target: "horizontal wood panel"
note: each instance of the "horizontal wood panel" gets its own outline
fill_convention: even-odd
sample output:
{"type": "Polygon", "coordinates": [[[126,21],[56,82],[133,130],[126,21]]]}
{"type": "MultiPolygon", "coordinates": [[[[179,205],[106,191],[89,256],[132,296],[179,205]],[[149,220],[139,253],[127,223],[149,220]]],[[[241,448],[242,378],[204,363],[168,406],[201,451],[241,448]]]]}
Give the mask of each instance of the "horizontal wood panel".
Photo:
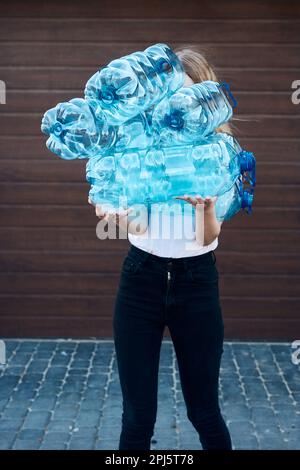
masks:
{"type": "MultiPolygon", "coordinates": [[[[4,67],[0,64],[0,76],[8,85],[8,91],[17,89],[24,90],[45,90],[51,92],[54,90],[65,90],[66,94],[64,100],[75,96],[79,97],[83,95],[85,84],[92,74],[103,64],[97,63],[96,67],[94,66],[84,66],[80,65],[75,67],[59,66],[51,67],[46,65],[41,67],[37,66],[21,66],[18,64],[14,66],[4,67]]],[[[260,70],[257,66],[254,69],[248,68],[241,69],[234,67],[233,63],[229,64],[227,68],[222,67],[215,61],[219,81],[225,80],[230,84],[233,91],[266,91],[270,92],[277,91],[286,92],[291,89],[291,85],[294,80],[298,78],[300,71],[300,65],[291,70],[279,67],[269,70],[264,67],[260,70]]],[[[206,56],[210,59],[209,55],[206,56]]]]}
{"type": "Polygon", "coordinates": [[[17,16],[24,17],[30,16],[35,17],[64,17],[68,18],[77,17],[82,17],[93,18],[95,17],[106,18],[193,18],[197,17],[202,18],[280,18],[294,18],[300,14],[300,6],[297,0],[276,1],[272,0],[248,0],[241,2],[234,0],[227,0],[226,2],[219,0],[212,2],[208,0],[187,0],[183,2],[180,0],[165,0],[162,6],[161,0],[153,0],[150,2],[131,1],[126,3],[120,0],[89,0],[89,2],[83,2],[80,0],[74,0],[71,2],[61,2],[58,9],[57,2],[49,2],[46,0],[31,0],[25,3],[21,0],[14,1],[0,4],[0,12],[1,16],[13,17],[17,16]]]}
{"type": "MultiPolygon", "coordinates": [[[[283,137],[282,139],[277,137],[263,138],[251,137],[253,138],[247,138],[239,133],[239,121],[235,121],[234,124],[237,128],[236,134],[239,141],[243,147],[247,150],[254,152],[260,162],[268,161],[273,162],[290,162],[292,161],[299,162],[300,146],[300,137],[292,139],[283,137]]],[[[10,135],[5,136],[3,135],[0,136],[0,159],[25,159],[45,161],[61,161],[60,158],[51,152],[46,147],[46,136],[42,134],[34,136],[28,136],[18,135],[14,136],[10,135]]],[[[73,162],[68,162],[70,166],[73,162]]]]}
{"type": "MultiPolygon", "coordinates": [[[[288,137],[299,138],[300,118],[300,113],[292,116],[291,115],[283,117],[279,115],[273,116],[260,115],[252,116],[248,116],[247,121],[238,121],[237,124],[238,128],[237,137],[262,137],[264,138],[274,136],[288,138],[288,137]]],[[[0,124],[3,135],[41,135],[41,129],[40,131],[42,114],[19,114],[1,113],[0,118],[0,124]]]]}
{"type": "MultiPolygon", "coordinates": [[[[57,206],[41,206],[33,205],[24,207],[16,206],[0,206],[0,226],[4,227],[11,226],[15,226],[52,227],[58,227],[62,226],[69,227],[83,227],[95,229],[97,221],[93,207],[75,206],[71,207],[57,206]]],[[[242,211],[230,220],[231,228],[238,228],[246,230],[257,229],[279,229],[283,228],[290,229],[299,229],[300,212],[299,208],[292,209],[284,207],[280,208],[267,207],[269,208],[254,207],[252,214],[248,214],[242,211]]]]}
{"type": "Polygon", "coordinates": [[[9,22],[5,19],[0,19],[0,41],[84,41],[88,42],[93,41],[102,42],[104,37],[106,42],[117,41],[123,42],[126,37],[132,41],[149,42],[155,43],[160,42],[168,42],[173,40],[189,42],[230,42],[249,43],[249,37],[255,37],[255,42],[292,43],[297,41],[300,25],[300,20],[261,20],[237,19],[217,20],[213,19],[209,21],[202,19],[187,20],[183,19],[164,19],[156,18],[154,22],[146,19],[130,19],[121,21],[113,19],[89,18],[91,19],[69,18],[68,20],[60,18],[53,19],[49,18],[11,18],[9,22]]]}
{"type": "MultiPolygon", "coordinates": [[[[300,146],[300,138],[295,139],[285,138],[279,139],[274,132],[274,138],[263,138],[259,139],[253,138],[245,138],[245,136],[237,136],[241,144],[245,149],[253,152],[258,158],[261,162],[265,161],[276,162],[276,161],[283,162],[283,161],[288,162],[294,161],[299,162],[300,146]]],[[[237,121],[236,123],[237,127],[239,124],[237,121]]]]}
{"type": "Polygon", "coordinates": [[[1,183],[1,202],[4,204],[45,204],[49,205],[54,204],[59,204],[86,205],[87,203],[88,192],[90,187],[88,183],[29,183],[14,183],[15,184],[7,183],[1,183]]]}
{"type": "MultiPolygon", "coordinates": [[[[63,44],[51,42],[40,43],[28,42],[3,42],[0,52],[0,61],[3,66],[50,66],[94,66],[96,71],[98,67],[114,59],[131,53],[137,50],[143,50],[149,46],[149,42],[142,42],[136,43],[132,42],[110,43],[102,43],[100,47],[96,42],[82,43],[80,41],[72,43],[67,42],[63,44]],[[34,47],[34,54],[31,53],[34,47]]],[[[300,44],[278,44],[275,48],[265,44],[225,44],[221,43],[216,45],[206,44],[202,47],[203,51],[210,56],[212,61],[217,62],[219,67],[231,67],[234,62],[235,67],[296,68],[300,68],[300,44]]],[[[172,47],[184,45],[180,42],[173,41],[169,43],[172,47]]]]}
{"type": "Polygon", "coordinates": [[[261,316],[261,317],[254,319],[248,319],[244,317],[239,319],[226,318],[225,327],[225,339],[243,340],[284,341],[293,341],[295,336],[295,331],[299,330],[299,320],[286,318],[272,319],[272,321],[261,316]]]}
{"type": "MultiPolygon", "coordinates": [[[[124,256],[114,251],[109,252],[105,247],[105,241],[101,241],[102,245],[97,252],[83,251],[66,252],[44,251],[0,251],[0,266],[1,272],[70,272],[87,272],[91,273],[98,272],[116,273],[119,272],[124,256]]],[[[238,253],[234,252],[227,252],[217,251],[218,265],[221,273],[232,274],[238,273],[243,274],[267,274],[278,275],[283,274],[296,275],[300,275],[300,257],[298,253],[285,253],[279,252],[275,257],[273,253],[253,253],[246,251],[238,253]]]]}
{"type": "MultiPolygon", "coordinates": [[[[87,248],[90,251],[97,251],[102,248],[102,241],[97,238],[94,229],[80,227],[76,229],[60,228],[27,228],[23,227],[17,228],[12,228],[0,227],[0,246],[2,251],[7,250],[35,250],[68,251],[83,250],[87,248]]],[[[287,253],[296,253],[300,244],[300,231],[288,230],[268,230],[258,230],[244,231],[231,229],[231,225],[224,223],[222,231],[219,237],[219,246],[222,251],[232,251],[243,252],[246,245],[249,251],[257,253],[263,253],[267,252],[276,253],[283,250],[287,253]]],[[[117,240],[109,239],[105,241],[106,249],[118,251],[126,248],[127,244],[127,240],[117,240]]]]}
{"type": "Polygon", "coordinates": [[[41,160],[33,164],[26,160],[22,160],[14,161],[13,159],[9,160],[2,160],[0,163],[0,181],[10,181],[43,182],[41,181],[50,182],[77,182],[81,183],[85,181],[86,177],[86,159],[68,161],[61,159],[53,154],[53,158],[45,161],[41,160]]]}
{"type": "MultiPolygon", "coordinates": [[[[86,180],[86,159],[67,161],[57,157],[45,161],[41,160],[36,163],[33,163],[27,160],[13,160],[15,159],[0,160],[0,181],[21,182],[61,182],[72,182],[81,183],[86,180]]],[[[258,155],[256,168],[258,183],[266,181],[269,184],[291,184],[296,185],[300,184],[300,161],[298,162],[260,163],[258,155]]]]}
{"type": "MultiPolygon", "coordinates": [[[[6,317],[10,317],[13,310],[14,318],[20,316],[24,318],[27,316],[39,318],[42,310],[45,318],[54,316],[55,312],[64,312],[64,316],[74,318],[86,315],[91,318],[95,317],[99,318],[113,315],[115,296],[102,295],[100,296],[26,296],[22,295],[18,296],[1,296],[0,301],[2,321],[6,317]]],[[[248,319],[256,319],[261,315],[270,321],[274,319],[282,319],[283,313],[287,319],[298,319],[297,305],[299,304],[299,298],[292,298],[284,299],[284,310],[283,312],[282,298],[270,298],[221,298],[221,304],[224,311],[224,316],[228,315],[232,318],[239,318],[241,313],[248,319]]]]}
{"type": "Polygon", "coordinates": [[[289,70],[285,68],[276,68],[260,70],[258,66],[253,69],[249,68],[237,69],[239,68],[231,69],[225,69],[218,66],[216,68],[219,80],[224,80],[229,83],[233,92],[244,91],[251,91],[280,92],[286,92],[290,90],[293,82],[299,75],[299,67],[292,70],[289,70]]]}
{"type": "MultiPolygon", "coordinates": [[[[234,117],[242,114],[282,114],[291,115],[293,114],[300,115],[300,107],[292,103],[291,96],[291,91],[285,92],[234,92],[234,95],[238,102],[234,117]]],[[[47,110],[55,106],[60,102],[65,102],[75,97],[74,92],[56,91],[49,93],[49,91],[30,91],[26,92],[19,90],[7,91],[7,102],[5,112],[12,113],[27,113],[25,112],[43,113],[47,110]]],[[[82,90],[78,94],[82,95],[82,90]]]]}
{"type": "MultiPolygon", "coordinates": [[[[64,337],[69,338],[102,338],[113,337],[112,322],[112,317],[90,317],[86,315],[70,319],[61,315],[60,316],[44,317],[45,316],[33,317],[7,317],[3,320],[0,318],[1,337],[50,338],[64,337]]],[[[272,323],[268,318],[260,317],[248,319],[249,318],[231,318],[227,316],[225,323],[225,340],[281,340],[292,341],[296,338],[294,332],[299,328],[298,324],[298,320],[286,318],[272,319],[272,323]]],[[[166,327],[164,331],[164,337],[170,339],[169,329],[166,327]]]]}
{"type": "MultiPolygon", "coordinates": [[[[115,295],[119,279],[119,272],[113,273],[102,272],[98,273],[23,273],[0,273],[0,294],[18,294],[52,295],[56,294],[67,295],[115,295]]],[[[254,297],[272,297],[276,291],[276,297],[300,297],[300,276],[278,275],[279,276],[265,275],[243,275],[237,274],[227,275],[223,273],[219,280],[220,290],[222,297],[233,297],[242,296],[249,297],[249,294],[254,297]]]]}

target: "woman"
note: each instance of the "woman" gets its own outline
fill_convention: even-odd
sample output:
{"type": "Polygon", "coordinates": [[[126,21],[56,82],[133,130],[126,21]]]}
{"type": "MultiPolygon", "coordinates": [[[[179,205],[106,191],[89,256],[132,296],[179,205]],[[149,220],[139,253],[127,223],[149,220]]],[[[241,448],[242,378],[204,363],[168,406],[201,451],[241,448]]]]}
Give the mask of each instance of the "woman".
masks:
{"type": "MultiPolygon", "coordinates": [[[[137,449],[149,450],[156,420],[159,358],[164,328],[168,326],[176,353],[181,384],[187,411],[187,416],[198,433],[203,449],[231,449],[231,437],[219,409],[218,386],[220,363],[223,350],[223,322],[218,289],[218,274],[214,252],[217,247],[221,224],[217,221],[215,211],[215,198],[202,198],[177,195],[183,205],[192,210],[184,213],[183,222],[185,227],[190,226],[190,221],[195,220],[192,231],[179,238],[174,236],[174,231],[165,239],[163,231],[159,231],[159,236],[151,237],[158,223],[151,211],[149,217],[142,209],[134,219],[130,218],[132,209],[111,216],[102,211],[100,206],[95,207],[99,219],[112,220],[127,231],[131,246],[124,260],[115,305],[113,321],[115,348],[123,400],[122,427],[118,450],[137,449]]],[[[194,47],[188,46],[175,50],[182,62],[186,73],[185,87],[206,80],[218,81],[215,74],[201,53],[194,47]]],[[[230,132],[230,127],[227,123],[217,131],[230,132]]],[[[174,226],[178,219],[174,215],[174,226]]]]}

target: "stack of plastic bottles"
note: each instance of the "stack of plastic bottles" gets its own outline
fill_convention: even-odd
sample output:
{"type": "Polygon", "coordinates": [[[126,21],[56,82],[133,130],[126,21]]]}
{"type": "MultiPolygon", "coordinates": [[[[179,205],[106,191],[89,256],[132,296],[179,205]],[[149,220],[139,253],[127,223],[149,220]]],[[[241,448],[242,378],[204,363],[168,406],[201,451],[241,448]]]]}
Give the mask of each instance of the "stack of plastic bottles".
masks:
{"type": "Polygon", "coordinates": [[[211,81],[207,81],[184,87],[185,72],[179,58],[167,44],[156,44],[141,52],[136,52],[112,61],[93,75],[86,84],[84,98],[74,98],[47,111],[44,115],[41,128],[49,137],[46,144],[47,148],[64,159],[87,158],[86,177],[91,186],[89,196],[94,204],[99,203],[114,211],[136,204],[160,204],[164,207],[179,202],[173,197],[185,195],[217,196],[216,211],[218,220],[228,220],[242,208],[251,211],[255,182],[255,159],[252,153],[243,150],[232,135],[214,131],[231,118],[236,104],[227,84],[221,84],[211,81]]]}

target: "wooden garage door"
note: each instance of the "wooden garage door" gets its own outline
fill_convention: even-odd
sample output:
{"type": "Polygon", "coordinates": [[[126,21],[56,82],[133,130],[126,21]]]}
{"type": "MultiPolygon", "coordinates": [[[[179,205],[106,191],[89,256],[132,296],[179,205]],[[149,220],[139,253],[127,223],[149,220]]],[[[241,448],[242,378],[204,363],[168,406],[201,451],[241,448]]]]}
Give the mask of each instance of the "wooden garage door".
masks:
{"type": "Polygon", "coordinates": [[[258,162],[258,183],[253,216],[242,214],[225,224],[217,253],[221,282],[221,291],[227,338],[252,338],[295,339],[300,331],[300,265],[299,261],[300,191],[299,153],[300,149],[300,107],[291,102],[291,83],[300,78],[300,1],[200,1],[154,0],[141,2],[128,0],[57,1],[12,0],[0,3],[0,77],[7,85],[7,105],[0,105],[0,158],[1,169],[0,234],[1,336],[111,336],[112,308],[122,260],[129,246],[128,240],[99,241],[95,234],[96,217],[87,202],[88,185],[84,181],[84,162],[65,162],[46,151],[44,138],[39,131],[42,112],[58,103],[82,94],[85,82],[97,68],[112,59],[159,42],[167,42],[171,45],[199,42],[217,68],[221,79],[229,82],[239,102],[239,114],[248,117],[249,121],[237,122],[239,138],[246,148],[255,152],[258,162]]]}

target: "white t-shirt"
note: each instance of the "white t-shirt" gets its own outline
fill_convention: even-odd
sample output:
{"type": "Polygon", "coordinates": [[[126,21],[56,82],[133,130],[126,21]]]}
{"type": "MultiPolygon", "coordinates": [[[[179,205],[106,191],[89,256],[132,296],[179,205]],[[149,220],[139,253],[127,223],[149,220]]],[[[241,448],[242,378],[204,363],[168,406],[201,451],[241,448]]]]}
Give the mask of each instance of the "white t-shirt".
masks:
{"type": "Polygon", "coordinates": [[[202,246],[196,241],[195,230],[195,208],[190,204],[183,201],[179,200],[179,210],[171,211],[162,209],[163,204],[152,205],[148,212],[148,228],[143,234],[135,235],[128,232],[128,239],[130,243],[143,250],[162,257],[177,258],[194,256],[206,253],[215,249],[218,245],[218,241],[217,237],[210,245],[202,246]]]}

